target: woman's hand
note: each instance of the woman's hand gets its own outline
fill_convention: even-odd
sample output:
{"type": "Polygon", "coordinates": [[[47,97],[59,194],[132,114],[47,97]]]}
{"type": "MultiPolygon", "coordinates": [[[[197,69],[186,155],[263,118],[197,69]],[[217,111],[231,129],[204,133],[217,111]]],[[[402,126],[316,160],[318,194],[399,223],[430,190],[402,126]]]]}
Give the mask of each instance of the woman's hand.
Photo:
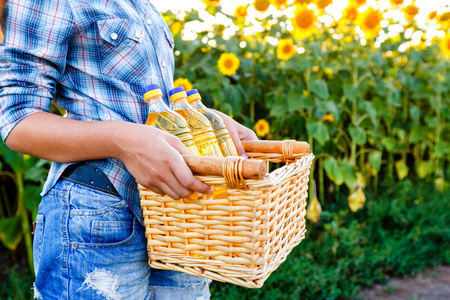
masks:
{"type": "Polygon", "coordinates": [[[145,125],[131,124],[133,128],[132,132],[126,129],[122,129],[117,138],[117,142],[118,146],[121,150],[118,158],[125,163],[127,169],[141,185],[159,194],[166,194],[175,199],[186,197],[196,191],[206,194],[212,193],[212,188],[193,176],[192,172],[186,164],[181,154],[191,154],[190,152],[177,137],[161,130],[150,126],[145,125]]]}
{"type": "Polygon", "coordinates": [[[254,131],[244,126],[237,122],[227,115],[217,110],[212,110],[221,116],[224,121],[226,126],[235,145],[239,155],[248,158],[245,150],[240,140],[258,140],[258,139],[254,131]]]}

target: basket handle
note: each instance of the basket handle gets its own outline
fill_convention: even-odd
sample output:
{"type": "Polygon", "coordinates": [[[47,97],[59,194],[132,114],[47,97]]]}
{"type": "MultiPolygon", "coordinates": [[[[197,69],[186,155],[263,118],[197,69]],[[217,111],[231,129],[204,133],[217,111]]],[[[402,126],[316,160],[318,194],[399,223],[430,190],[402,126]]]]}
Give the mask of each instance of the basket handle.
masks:
{"type": "Polygon", "coordinates": [[[232,176],[243,179],[262,179],[266,176],[267,168],[265,161],[256,159],[245,159],[241,157],[232,156],[226,157],[214,157],[208,156],[188,155],[182,154],[183,157],[186,163],[194,174],[203,175],[210,175],[228,177],[232,176]],[[232,169],[234,174],[227,174],[231,171],[228,166],[233,164],[239,164],[240,166],[232,169]]]}
{"type": "Polygon", "coordinates": [[[247,152],[264,153],[278,153],[283,154],[283,152],[291,152],[294,154],[305,153],[309,153],[310,147],[307,142],[300,142],[293,140],[280,141],[268,140],[241,140],[242,144],[244,148],[247,152]]]}

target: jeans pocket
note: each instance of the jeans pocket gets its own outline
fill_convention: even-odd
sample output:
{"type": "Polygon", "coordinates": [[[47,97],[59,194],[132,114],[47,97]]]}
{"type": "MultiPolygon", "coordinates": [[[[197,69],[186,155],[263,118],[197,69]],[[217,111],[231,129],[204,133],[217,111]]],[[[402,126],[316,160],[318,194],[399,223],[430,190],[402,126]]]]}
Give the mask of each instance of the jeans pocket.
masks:
{"type": "Polygon", "coordinates": [[[133,222],[121,221],[102,221],[94,220],[91,224],[91,242],[96,243],[116,243],[125,240],[130,237],[133,231],[133,222]]]}
{"type": "Polygon", "coordinates": [[[34,267],[36,272],[37,272],[41,255],[43,237],[44,225],[45,216],[41,214],[38,214],[36,218],[36,225],[34,230],[33,245],[34,267]]]}

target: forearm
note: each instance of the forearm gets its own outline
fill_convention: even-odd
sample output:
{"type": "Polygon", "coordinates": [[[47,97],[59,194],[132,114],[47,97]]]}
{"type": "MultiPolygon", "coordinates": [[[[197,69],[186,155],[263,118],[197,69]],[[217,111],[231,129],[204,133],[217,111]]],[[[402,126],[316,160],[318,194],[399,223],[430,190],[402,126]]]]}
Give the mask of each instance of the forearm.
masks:
{"type": "Polygon", "coordinates": [[[116,142],[127,128],[135,124],[117,121],[105,122],[89,122],[72,120],[46,112],[39,112],[31,115],[22,120],[11,132],[5,142],[9,148],[18,152],[62,163],[108,158],[119,158],[121,151],[116,142]]]}

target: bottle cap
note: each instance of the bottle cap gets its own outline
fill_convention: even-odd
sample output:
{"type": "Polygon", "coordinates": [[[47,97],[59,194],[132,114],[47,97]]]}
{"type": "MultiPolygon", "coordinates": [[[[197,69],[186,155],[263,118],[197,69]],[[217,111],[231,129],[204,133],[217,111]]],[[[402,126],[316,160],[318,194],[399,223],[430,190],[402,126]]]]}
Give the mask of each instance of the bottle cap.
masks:
{"type": "Polygon", "coordinates": [[[156,96],[162,96],[162,92],[157,84],[152,84],[143,88],[142,92],[143,92],[144,98],[147,102],[147,100],[156,96]]]}
{"type": "Polygon", "coordinates": [[[186,98],[187,96],[185,91],[183,87],[177,87],[175,88],[170,90],[169,93],[170,99],[172,102],[177,100],[181,98],[186,98]]]}
{"type": "Polygon", "coordinates": [[[201,97],[197,89],[193,89],[191,90],[186,93],[188,97],[187,98],[188,102],[191,103],[197,100],[200,100],[201,98],[201,97]]]}

